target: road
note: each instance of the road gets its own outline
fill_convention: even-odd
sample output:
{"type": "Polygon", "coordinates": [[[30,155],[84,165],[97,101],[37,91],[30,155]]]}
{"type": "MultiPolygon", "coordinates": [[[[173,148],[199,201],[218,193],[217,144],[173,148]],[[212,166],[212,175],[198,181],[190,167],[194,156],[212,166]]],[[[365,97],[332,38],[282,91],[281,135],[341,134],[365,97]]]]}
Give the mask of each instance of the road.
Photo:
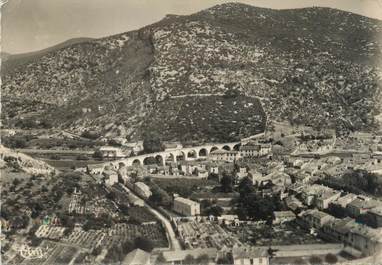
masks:
{"type": "MultiPolygon", "coordinates": [[[[181,244],[180,243],[176,236],[172,226],[169,220],[158,211],[152,207],[144,200],[144,206],[161,221],[165,228],[169,239],[169,246],[171,250],[182,250],[181,244]]],[[[128,188],[124,186],[123,186],[126,191],[142,199],[143,199],[134,192],[128,188]]]]}
{"type": "Polygon", "coordinates": [[[95,152],[94,151],[76,150],[67,150],[49,149],[15,149],[15,151],[27,154],[57,154],[76,155],[81,155],[79,154],[86,155],[91,155],[95,152]]]}

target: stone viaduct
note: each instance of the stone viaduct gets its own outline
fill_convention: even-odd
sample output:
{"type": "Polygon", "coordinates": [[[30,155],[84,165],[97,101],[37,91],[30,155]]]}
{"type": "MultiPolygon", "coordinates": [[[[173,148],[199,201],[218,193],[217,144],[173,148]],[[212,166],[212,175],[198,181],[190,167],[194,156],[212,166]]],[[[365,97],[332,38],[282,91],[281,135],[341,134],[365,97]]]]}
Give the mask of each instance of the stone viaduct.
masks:
{"type": "Polygon", "coordinates": [[[189,147],[182,148],[176,149],[169,149],[164,151],[136,156],[121,159],[107,162],[103,163],[103,166],[109,166],[117,170],[121,165],[127,166],[138,165],[145,165],[146,159],[155,159],[163,165],[167,162],[176,162],[182,160],[186,161],[190,161],[202,158],[207,158],[210,153],[216,150],[238,150],[242,142],[232,142],[234,143],[214,144],[209,144],[201,146],[189,147]]]}

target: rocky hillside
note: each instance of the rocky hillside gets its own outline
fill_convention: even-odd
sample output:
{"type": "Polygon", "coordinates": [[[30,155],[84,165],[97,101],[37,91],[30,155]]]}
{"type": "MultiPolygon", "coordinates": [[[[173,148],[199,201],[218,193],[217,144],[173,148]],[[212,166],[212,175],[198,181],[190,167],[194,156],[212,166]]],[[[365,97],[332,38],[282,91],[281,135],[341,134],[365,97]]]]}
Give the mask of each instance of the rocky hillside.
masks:
{"type": "Polygon", "coordinates": [[[50,52],[78,43],[80,43],[91,40],[91,38],[75,38],[66,41],[62,43],[56,45],[39,51],[20,54],[11,54],[3,52],[0,53],[0,57],[2,61],[2,69],[0,70],[4,71],[4,74],[11,71],[16,67],[23,64],[37,60],[50,52]]]}
{"type": "Polygon", "coordinates": [[[13,172],[18,171],[24,172],[31,175],[35,175],[52,176],[58,171],[54,168],[42,161],[33,158],[29,156],[9,149],[4,147],[5,146],[0,145],[0,166],[1,172],[6,179],[9,169],[13,172]]]}
{"type": "Polygon", "coordinates": [[[291,10],[278,10],[264,9],[236,3],[219,5],[189,16],[170,15],[159,22],[139,30],[105,38],[83,42],[50,52],[37,60],[23,64],[3,74],[3,116],[5,125],[9,127],[60,127],[76,132],[91,128],[104,134],[125,136],[130,139],[138,139],[146,129],[157,130],[165,140],[198,138],[207,141],[236,140],[263,130],[267,119],[269,124],[274,120],[283,121],[320,127],[326,126],[342,130],[346,129],[367,130],[378,128],[378,120],[381,108],[382,71],[377,67],[382,64],[382,22],[342,11],[326,8],[311,8],[291,10]]]}

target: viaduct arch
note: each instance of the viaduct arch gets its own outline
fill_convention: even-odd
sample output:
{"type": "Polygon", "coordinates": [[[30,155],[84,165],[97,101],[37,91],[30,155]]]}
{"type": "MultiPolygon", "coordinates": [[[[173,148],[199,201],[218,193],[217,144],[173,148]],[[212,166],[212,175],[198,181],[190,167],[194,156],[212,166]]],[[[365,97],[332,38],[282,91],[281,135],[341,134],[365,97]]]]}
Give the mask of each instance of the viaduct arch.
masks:
{"type": "Polygon", "coordinates": [[[241,144],[246,142],[242,141],[240,142],[227,143],[217,144],[207,144],[202,146],[188,147],[178,149],[159,152],[130,157],[114,161],[103,163],[105,164],[101,164],[105,166],[110,166],[116,170],[122,165],[126,166],[139,165],[145,165],[145,159],[154,159],[159,162],[160,165],[164,165],[168,162],[177,162],[180,160],[190,161],[198,159],[207,157],[210,153],[216,150],[239,150],[241,144]]]}

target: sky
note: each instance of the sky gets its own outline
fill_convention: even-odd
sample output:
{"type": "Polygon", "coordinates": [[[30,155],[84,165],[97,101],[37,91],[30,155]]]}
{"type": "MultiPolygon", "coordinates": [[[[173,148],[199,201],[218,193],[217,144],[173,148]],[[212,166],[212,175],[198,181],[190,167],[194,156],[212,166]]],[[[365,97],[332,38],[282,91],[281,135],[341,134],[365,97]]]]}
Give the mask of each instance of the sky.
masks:
{"type": "MultiPolygon", "coordinates": [[[[215,5],[227,2],[241,2],[255,6],[279,9],[285,9],[318,6],[335,8],[382,20],[382,0],[249,0],[238,1],[227,0],[9,0],[1,7],[1,41],[2,51],[14,54],[44,49],[72,38],[83,37],[102,37],[133,30],[160,20],[167,14],[187,15],[215,5]]],[[[0,0],[4,2],[8,0],[0,0]]]]}

